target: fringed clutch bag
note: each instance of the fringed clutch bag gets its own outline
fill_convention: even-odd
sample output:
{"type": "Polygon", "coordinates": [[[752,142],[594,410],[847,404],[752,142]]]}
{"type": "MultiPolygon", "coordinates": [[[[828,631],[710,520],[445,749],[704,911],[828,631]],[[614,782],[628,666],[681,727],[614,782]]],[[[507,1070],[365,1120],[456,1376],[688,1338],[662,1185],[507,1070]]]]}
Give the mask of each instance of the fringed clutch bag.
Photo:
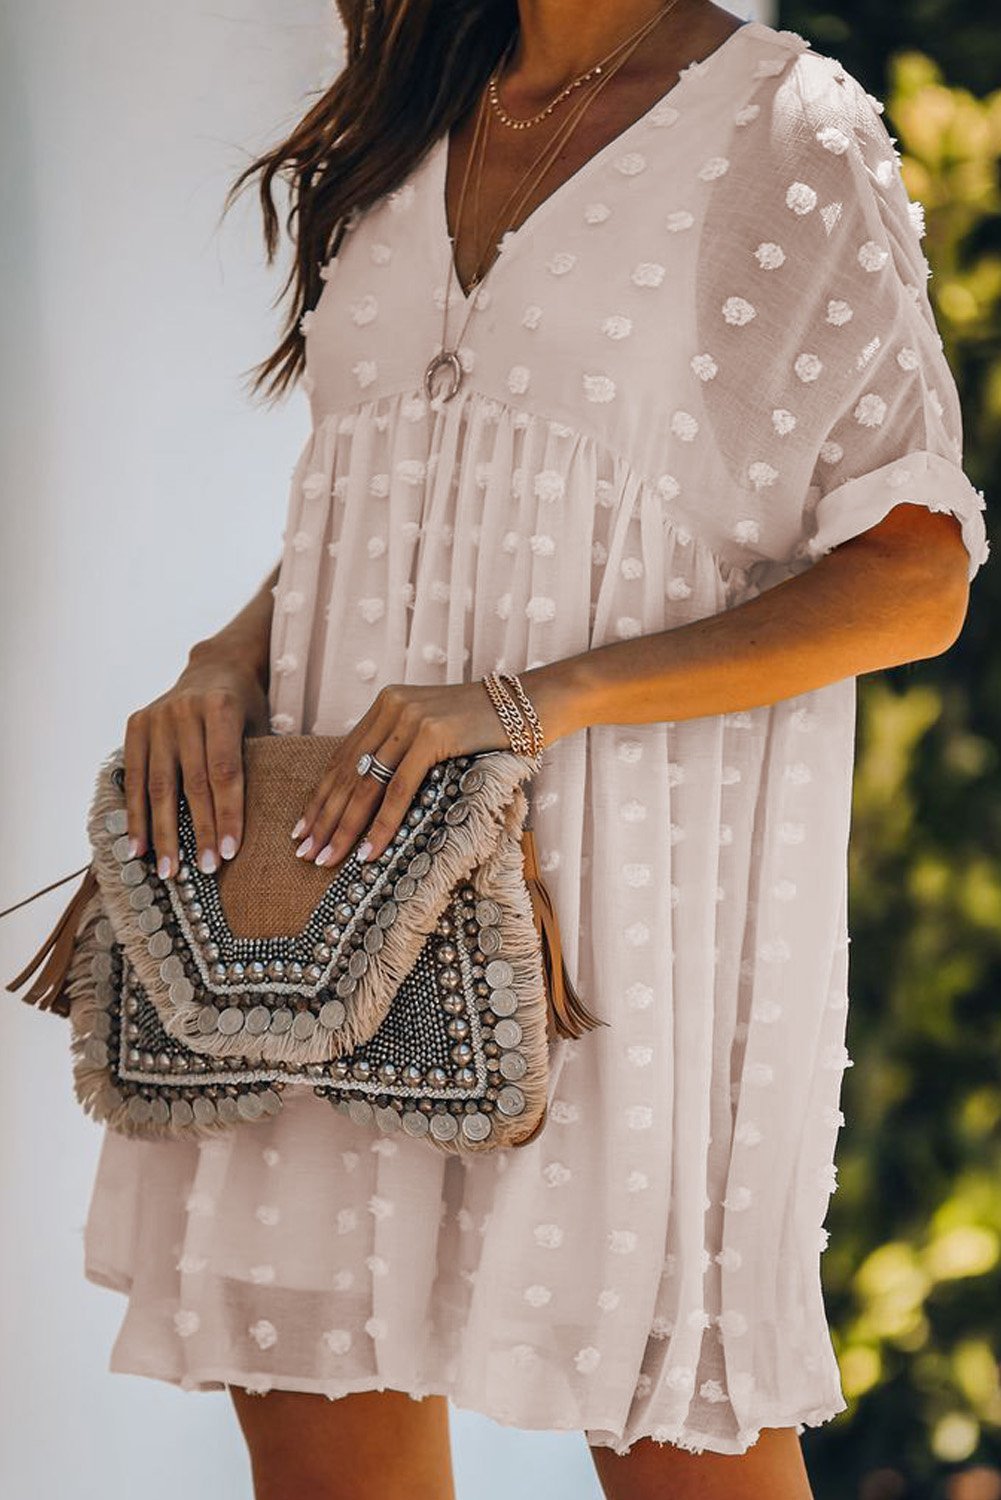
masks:
{"type": "Polygon", "coordinates": [[[270,735],[244,738],[245,790],[244,838],[235,857],[210,875],[197,868],[194,829],[183,791],[179,795],[179,868],[175,879],[158,876],[153,852],[129,858],[121,746],[101,764],[86,824],[93,856],[82,883],[40,951],[6,988],[16,992],[39,969],[26,1001],[70,1018],[76,1096],[89,1115],[128,1136],[196,1137],[277,1114],[289,1084],[305,1085],[360,1124],[420,1137],[447,1151],[468,1152],[525,1144],[545,1123],[550,1040],[578,1036],[600,1023],[582,1003],[565,971],[555,910],[540,876],[523,784],[538,766],[531,757],[502,749],[444,760],[429,770],[390,846],[375,860],[360,864],[352,853],[332,868],[297,859],[288,831],[340,742],[336,736],[270,735]]]}

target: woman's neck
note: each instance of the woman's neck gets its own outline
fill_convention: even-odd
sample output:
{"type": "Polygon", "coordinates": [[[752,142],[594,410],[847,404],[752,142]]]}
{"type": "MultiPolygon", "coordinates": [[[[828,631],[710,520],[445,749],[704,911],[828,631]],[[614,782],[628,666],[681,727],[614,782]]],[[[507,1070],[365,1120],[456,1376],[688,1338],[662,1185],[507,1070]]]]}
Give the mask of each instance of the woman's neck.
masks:
{"type": "MultiPolygon", "coordinates": [[[[518,0],[519,38],[504,74],[526,100],[533,94],[547,97],[606,55],[664,8],[666,0],[518,0]]],[[[680,34],[696,36],[703,26],[712,26],[721,9],[705,0],[676,0],[661,24],[655,24],[647,37],[640,42],[636,52],[650,53],[660,32],[670,29],[676,39],[680,34]]]]}

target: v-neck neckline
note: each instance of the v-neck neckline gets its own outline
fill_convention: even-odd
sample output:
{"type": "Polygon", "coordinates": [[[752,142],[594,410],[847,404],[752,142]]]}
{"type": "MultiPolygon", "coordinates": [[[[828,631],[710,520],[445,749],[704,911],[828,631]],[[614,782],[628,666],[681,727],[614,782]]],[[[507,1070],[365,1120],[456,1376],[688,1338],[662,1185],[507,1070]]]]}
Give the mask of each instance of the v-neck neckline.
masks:
{"type": "Polygon", "coordinates": [[[756,20],[741,22],[710,54],[682,69],[674,83],[643,112],[589,157],[538,204],[518,226],[502,235],[504,246],[479,282],[467,293],[463,290],[454,261],[454,249],[448,223],[447,191],[450,130],[443,131],[431,148],[435,165],[433,192],[440,240],[444,243],[444,271],[447,280],[449,267],[463,307],[468,309],[476,295],[499,265],[510,260],[512,253],[530,231],[536,229],[549,213],[593,171],[609,159],[614,151],[621,151],[627,139],[644,127],[658,110],[672,103],[690,81],[702,79],[730,49],[735,39],[743,34],[756,35],[771,28],[756,20]]]}

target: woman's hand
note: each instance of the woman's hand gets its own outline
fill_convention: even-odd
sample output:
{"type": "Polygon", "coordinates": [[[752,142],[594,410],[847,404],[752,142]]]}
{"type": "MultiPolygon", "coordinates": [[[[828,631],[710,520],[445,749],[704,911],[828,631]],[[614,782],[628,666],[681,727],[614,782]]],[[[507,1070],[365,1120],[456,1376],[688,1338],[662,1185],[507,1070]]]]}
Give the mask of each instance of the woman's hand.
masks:
{"type": "MultiPolygon", "coordinates": [[[[482,681],[441,686],[392,685],[382,688],[369,710],[346,736],[291,835],[302,840],[295,853],[322,865],[337,866],[363,833],[367,836],[356,852],[361,859],[376,859],[390,844],[429,769],[441,760],[478,751],[512,748],[509,738],[482,681]],[[395,772],[386,784],[356,771],[357,761],[367,750],[395,772]]],[[[578,726],[570,718],[558,664],[518,675],[541,720],[547,746],[578,726]]]]}
{"type": "Polygon", "coordinates": [[[232,859],[242,838],[244,782],[242,741],[245,730],[264,732],[268,719],[268,698],[259,674],[238,652],[213,650],[211,640],[192,653],[189,663],[170,690],[128,717],[124,745],[125,793],[132,855],[146,854],[149,831],[147,796],[152,816],[152,843],[158,857],[157,868],[162,878],[176,875],[178,868],[178,769],[196,835],[199,868],[208,873],[218,868],[219,856],[232,859]]]}

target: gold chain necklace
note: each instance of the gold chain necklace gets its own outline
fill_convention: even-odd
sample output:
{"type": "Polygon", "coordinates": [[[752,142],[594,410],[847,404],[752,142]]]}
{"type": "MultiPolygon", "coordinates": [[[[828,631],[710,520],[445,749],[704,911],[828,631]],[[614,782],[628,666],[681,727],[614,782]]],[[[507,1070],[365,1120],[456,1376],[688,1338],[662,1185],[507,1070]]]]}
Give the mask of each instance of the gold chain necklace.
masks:
{"type": "MultiPolygon", "coordinates": [[[[601,62],[602,74],[597,82],[567,121],[557,129],[509,196],[492,225],[488,245],[508,210],[512,199],[520,193],[514,217],[543,176],[596,96],[611,80],[641,40],[676,4],[678,0],[670,0],[610,55],[615,59],[610,67],[605,58],[601,62]]],[[[453,399],[461,384],[463,371],[458,355],[460,341],[477,300],[476,289],[488,271],[481,270],[488,251],[482,256],[471,283],[466,316],[452,346],[446,345],[446,326],[454,274],[454,242],[450,240],[448,273],[443,302],[442,335],[440,346],[427,365],[424,374],[424,388],[431,403],[453,399]],[[445,373],[449,380],[439,393],[436,389],[438,377],[445,373]]],[[[482,165],[485,153],[487,91],[480,97],[473,137],[460,189],[456,234],[461,224],[467,189],[474,158],[479,158],[477,185],[482,175],[482,165]]],[[[490,77],[495,80],[503,63],[503,57],[490,77]]],[[[447,178],[447,137],[445,158],[447,178]]]]}
{"type": "MultiPolygon", "coordinates": [[[[506,64],[519,34],[515,32],[500,62],[488,79],[487,94],[494,112],[505,126],[515,129],[525,129],[539,123],[548,116],[561,100],[592,77],[600,75],[605,67],[610,64],[620,51],[626,48],[649,29],[651,22],[643,22],[639,28],[589,69],[568,82],[540,112],[530,118],[516,118],[509,115],[501,103],[498,92],[501,71],[506,64]]],[[[657,22],[665,11],[661,11],[652,18],[652,22],[657,22]]]]}

